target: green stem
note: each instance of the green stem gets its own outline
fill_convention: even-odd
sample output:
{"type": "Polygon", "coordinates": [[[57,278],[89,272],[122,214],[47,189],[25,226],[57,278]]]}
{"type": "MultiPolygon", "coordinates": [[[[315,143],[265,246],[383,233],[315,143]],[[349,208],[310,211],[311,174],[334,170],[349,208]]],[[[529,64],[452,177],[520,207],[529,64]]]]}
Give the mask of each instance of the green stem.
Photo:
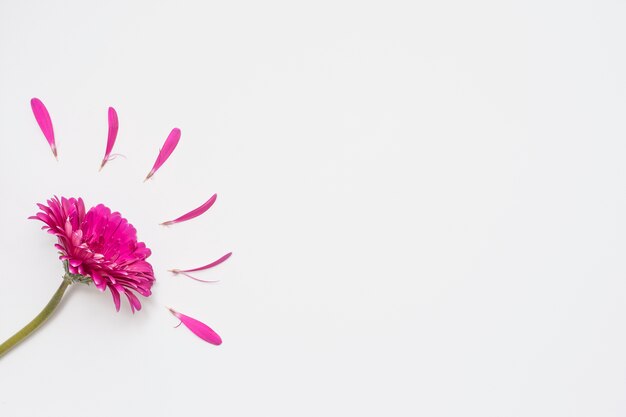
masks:
{"type": "Polygon", "coordinates": [[[60,286],[43,310],[28,324],[10,338],[0,345],[0,358],[8,351],[27,337],[43,324],[52,314],[56,309],[60,302],[66,290],[73,281],[66,276],[60,286]]]}

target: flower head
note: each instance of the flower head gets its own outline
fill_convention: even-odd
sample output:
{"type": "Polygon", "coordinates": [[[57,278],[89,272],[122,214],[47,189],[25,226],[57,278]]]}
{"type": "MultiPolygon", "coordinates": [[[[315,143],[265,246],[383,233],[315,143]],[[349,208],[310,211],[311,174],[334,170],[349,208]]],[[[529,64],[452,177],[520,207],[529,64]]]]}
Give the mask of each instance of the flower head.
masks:
{"type": "Polygon", "coordinates": [[[128,299],[133,312],[141,309],[141,304],[134,292],[147,297],[151,295],[151,288],[155,279],[152,267],[146,260],[152,253],[143,242],[138,242],[135,228],[117,212],[113,212],[101,203],[86,212],[82,198],[59,198],[55,197],[47,201],[47,205],[37,204],[41,211],[29,218],[40,220],[46,224],[41,228],[58,237],[58,243],[54,245],[61,253],[60,259],[67,262],[69,273],[82,275],[91,278],[97,288],[103,291],[107,288],[111,291],[116,309],[120,310],[120,294],[124,293],[128,299]]]}

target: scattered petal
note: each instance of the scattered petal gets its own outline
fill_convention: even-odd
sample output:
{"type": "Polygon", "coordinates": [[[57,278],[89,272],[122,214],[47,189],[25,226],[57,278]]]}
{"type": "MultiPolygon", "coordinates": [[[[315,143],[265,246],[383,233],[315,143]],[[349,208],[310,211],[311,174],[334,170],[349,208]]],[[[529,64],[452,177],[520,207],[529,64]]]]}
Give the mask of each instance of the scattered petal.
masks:
{"type": "Polygon", "coordinates": [[[113,159],[111,155],[111,152],[115,143],[118,131],[119,126],[118,117],[117,113],[113,107],[109,107],[108,112],[108,121],[109,127],[108,132],[107,143],[104,157],[101,164],[100,171],[108,161],[113,159]]]}
{"type": "Polygon", "coordinates": [[[144,181],[146,181],[151,178],[154,174],[166,161],[170,156],[176,147],[179,141],[181,136],[181,132],[179,128],[174,128],[170,133],[165,141],[163,146],[160,150],[156,160],[151,170],[146,177],[144,181]]]}
{"type": "Polygon", "coordinates": [[[184,324],[189,330],[202,339],[209,343],[216,345],[220,345],[222,342],[222,340],[218,334],[205,324],[193,318],[178,312],[171,308],[167,309],[184,324]]]}
{"type": "Polygon", "coordinates": [[[217,282],[217,280],[204,280],[196,278],[190,275],[189,272],[193,272],[200,271],[212,268],[222,263],[228,259],[232,254],[232,252],[229,252],[217,260],[203,266],[191,269],[182,270],[178,269],[173,269],[169,271],[175,274],[181,274],[200,282],[205,282],[209,283],[213,282],[217,282]]]}
{"type": "Polygon", "coordinates": [[[218,194],[214,194],[210,199],[203,204],[197,208],[173,220],[167,221],[160,224],[166,226],[171,225],[189,220],[199,216],[206,212],[215,202],[218,194]]]}
{"type": "Polygon", "coordinates": [[[45,137],[49,144],[54,156],[58,159],[53,127],[51,119],[49,114],[44,104],[37,98],[31,98],[31,107],[36,120],[40,127],[45,137]]]}

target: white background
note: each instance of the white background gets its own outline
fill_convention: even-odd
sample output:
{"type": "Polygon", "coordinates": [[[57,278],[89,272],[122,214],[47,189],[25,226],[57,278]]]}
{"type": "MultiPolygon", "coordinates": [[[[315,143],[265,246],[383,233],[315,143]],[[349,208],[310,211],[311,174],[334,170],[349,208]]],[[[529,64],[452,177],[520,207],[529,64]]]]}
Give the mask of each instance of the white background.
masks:
{"type": "Polygon", "coordinates": [[[110,297],[90,287],[72,287],[58,312],[38,333],[0,360],[0,415],[5,416],[346,416],[624,416],[626,412],[626,63],[624,51],[626,4],[616,1],[247,2],[109,1],[5,1],[0,2],[0,259],[0,339],[8,337],[39,312],[60,282],[61,268],[51,237],[26,218],[50,195],[82,196],[90,206],[101,202],[125,214],[151,249],[157,280],[153,295],[133,317],[126,303],[117,314],[110,297]],[[176,323],[165,304],[205,321],[224,337],[220,348],[207,344],[176,323]],[[31,113],[29,99],[42,98],[53,118],[61,160],[56,163],[31,113]],[[120,131],[115,151],[126,155],[97,172],[105,147],[108,105],[119,110],[120,131]],[[200,266],[231,250],[235,253],[228,262],[199,276],[222,282],[206,285],[168,274],[167,268],[200,266]],[[150,183],[141,183],[172,127],[183,130],[179,147],[150,183]],[[216,191],[218,203],[203,217],[165,229],[157,225],[199,205],[216,191]]]}

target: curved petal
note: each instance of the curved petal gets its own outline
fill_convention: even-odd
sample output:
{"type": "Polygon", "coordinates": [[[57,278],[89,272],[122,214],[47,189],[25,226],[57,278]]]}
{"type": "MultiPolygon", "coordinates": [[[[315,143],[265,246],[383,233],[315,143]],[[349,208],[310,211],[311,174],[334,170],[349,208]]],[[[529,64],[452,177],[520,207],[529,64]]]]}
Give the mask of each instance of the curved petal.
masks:
{"type": "Polygon", "coordinates": [[[144,181],[145,181],[152,177],[157,170],[163,165],[170,156],[176,147],[179,141],[181,136],[181,132],[179,128],[174,128],[170,133],[165,141],[163,146],[159,153],[155,162],[151,170],[146,177],[144,181]]]}
{"type": "Polygon", "coordinates": [[[221,337],[207,325],[193,318],[178,312],[171,308],[168,308],[171,313],[176,317],[191,331],[196,335],[207,342],[216,345],[220,345],[222,341],[221,337]]]}
{"type": "Polygon", "coordinates": [[[31,98],[31,107],[36,120],[46,139],[47,140],[54,155],[57,159],[57,152],[54,133],[52,122],[49,114],[47,109],[43,103],[37,98],[31,98]]]}
{"type": "Polygon", "coordinates": [[[167,221],[160,224],[163,225],[171,225],[189,220],[199,216],[206,212],[215,202],[217,198],[217,194],[214,194],[210,199],[197,208],[173,220],[167,221]]]}
{"type": "Polygon", "coordinates": [[[108,132],[107,143],[104,157],[102,161],[100,169],[102,169],[106,163],[110,160],[111,153],[116,140],[119,124],[117,113],[113,107],[109,107],[108,112],[108,119],[109,127],[108,132]]]}

